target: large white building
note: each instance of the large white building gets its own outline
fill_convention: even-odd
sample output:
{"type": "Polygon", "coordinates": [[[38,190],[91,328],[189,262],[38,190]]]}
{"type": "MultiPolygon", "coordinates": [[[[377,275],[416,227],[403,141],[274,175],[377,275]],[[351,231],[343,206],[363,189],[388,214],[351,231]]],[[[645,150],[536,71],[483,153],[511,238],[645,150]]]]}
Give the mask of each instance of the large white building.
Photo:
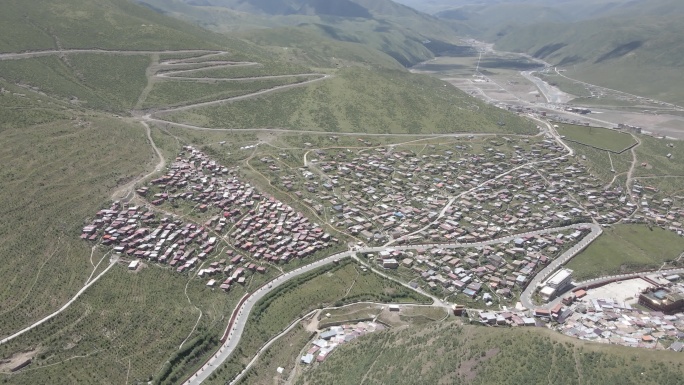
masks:
{"type": "Polygon", "coordinates": [[[548,300],[563,292],[571,283],[572,277],[572,270],[568,269],[561,269],[550,277],[546,282],[544,286],[540,291],[540,293],[545,300],[548,300]]]}

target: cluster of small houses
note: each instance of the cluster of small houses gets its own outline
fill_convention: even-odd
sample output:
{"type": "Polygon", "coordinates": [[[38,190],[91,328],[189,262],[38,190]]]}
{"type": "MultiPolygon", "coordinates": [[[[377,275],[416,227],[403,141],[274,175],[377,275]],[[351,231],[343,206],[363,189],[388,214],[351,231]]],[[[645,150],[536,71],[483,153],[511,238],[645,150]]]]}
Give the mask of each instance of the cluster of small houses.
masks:
{"type": "MultiPolygon", "coordinates": [[[[369,258],[375,258],[377,263],[384,268],[393,269],[403,266],[418,276],[430,290],[440,290],[474,299],[479,296],[485,303],[493,302],[495,295],[502,303],[514,297],[523,289],[538,270],[557,257],[565,250],[578,242],[592,230],[588,227],[575,230],[568,230],[552,234],[525,236],[514,239],[507,243],[488,245],[476,248],[452,248],[436,247],[403,251],[389,249],[376,254],[369,254],[369,258]]],[[[412,280],[410,284],[414,287],[419,287],[418,280],[412,280]]]]}
{"type": "Polygon", "coordinates": [[[192,147],[185,147],[183,152],[170,167],[167,174],[152,181],[153,187],[143,187],[137,190],[138,195],[151,198],[151,203],[156,206],[168,201],[189,201],[201,212],[218,211],[202,225],[167,217],[158,218],[153,209],[146,206],[136,206],[115,201],[109,209],[100,210],[90,224],[83,228],[81,238],[112,247],[114,251],[132,258],[130,269],[136,269],[142,260],[169,265],[181,273],[196,267],[210,256],[225,257],[198,271],[198,275],[209,279],[207,286],[218,286],[227,291],[234,283],[245,284],[246,274],[250,272],[265,273],[267,268],[254,262],[286,263],[294,258],[303,258],[328,247],[337,240],[289,206],[271,197],[267,197],[248,184],[242,183],[226,169],[192,147]],[[226,240],[243,255],[227,247],[224,253],[217,248],[226,240]]]}
{"type": "Polygon", "coordinates": [[[307,350],[306,354],[301,357],[301,362],[305,364],[311,364],[315,362],[323,362],[335,348],[343,344],[351,341],[366,334],[384,330],[385,326],[379,323],[367,321],[369,322],[359,322],[353,325],[349,324],[345,324],[340,326],[334,326],[319,334],[319,338],[313,341],[310,348],[307,350]]]}
{"type": "MultiPolygon", "coordinates": [[[[482,311],[467,309],[462,305],[453,305],[453,313],[458,316],[467,315],[472,322],[492,326],[529,326],[550,327],[566,335],[580,339],[602,343],[654,349],[668,348],[677,352],[684,352],[684,316],[681,305],[678,311],[666,312],[633,307],[628,302],[605,298],[589,298],[585,289],[579,289],[550,308],[526,309],[518,302],[513,310],[506,308],[502,311],[482,311]]],[[[669,291],[684,294],[684,286],[680,284],[676,286],[670,285],[669,291]]],[[[667,279],[680,280],[680,276],[672,276],[667,279]]]]}
{"type": "Polygon", "coordinates": [[[526,139],[515,142],[504,137],[500,142],[484,142],[484,153],[473,153],[467,142],[457,145],[431,145],[422,153],[395,147],[377,148],[354,153],[343,150],[318,150],[313,153],[307,167],[300,168],[297,175],[278,175],[273,177],[286,189],[291,191],[321,215],[325,213],[335,225],[365,241],[377,244],[393,239],[402,244],[480,241],[534,229],[593,219],[606,224],[613,223],[632,214],[637,207],[627,200],[626,192],[619,188],[604,188],[602,183],[587,172],[585,166],[560,157],[565,151],[553,140],[543,139],[533,143],[526,139]],[[439,213],[449,202],[449,197],[462,194],[440,218],[439,213]],[[487,180],[520,166],[524,166],[496,180],[487,180]],[[525,167],[529,162],[543,162],[525,167]]]}
{"type": "MultiPolygon", "coordinates": [[[[182,273],[196,267],[212,255],[219,255],[219,239],[202,226],[167,217],[159,219],[149,207],[138,207],[115,201],[110,208],[99,211],[91,223],[83,228],[81,238],[112,247],[114,252],[132,258],[128,268],[137,270],[143,260],[167,265],[182,273]]],[[[266,268],[247,261],[243,256],[229,249],[223,253],[225,257],[198,271],[198,276],[210,278],[206,285],[211,287],[218,286],[227,292],[234,283],[245,284],[248,272],[265,274],[266,268]]]]}
{"type": "Polygon", "coordinates": [[[626,303],[615,301],[611,299],[595,299],[584,305],[577,305],[581,310],[573,312],[562,320],[563,322],[556,328],[563,334],[585,340],[604,343],[647,348],[656,348],[660,340],[675,341],[670,345],[670,349],[681,352],[684,345],[684,313],[679,313],[668,315],[661,312],[640,310],[633,307],[626,303]]]}
{"type": "Polygon", "coordinates": [[[182,154],[170,166],[167,174],[152,181],[154,189],[146,189],[137,191],[144,196],[152,195],[152,203],[158,205],[168,201],[177,203],[184,201],[194,205],[199,212],[216,211],[220,213],[208,219],[206,226],[212,226],[218,234],[228,233],[231,244],[256,259],[261,259],[274,263],[285,263],[294,258],[304,258],[328,247],[338,241],[320,227],[310,222],[306,216],[273,197],[269,197],[259,192],[252,186],[237,179],[228,168],[219,165],[205,154],[187,145],[182,154]]]}

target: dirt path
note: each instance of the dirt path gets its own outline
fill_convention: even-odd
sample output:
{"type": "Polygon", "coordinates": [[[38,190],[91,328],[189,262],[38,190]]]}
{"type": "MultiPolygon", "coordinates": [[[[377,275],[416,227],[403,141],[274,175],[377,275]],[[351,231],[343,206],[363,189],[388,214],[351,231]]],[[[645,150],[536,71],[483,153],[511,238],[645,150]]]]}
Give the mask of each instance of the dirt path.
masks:
{"type": "MultiPolygon", "coordinates": [[[[637,144],[630,149],[632,156],[632,162],[629,169],[627,173],[626,187],[628,192],[628,196],[631,203],[635,204],[638,209],[638,203],[633,194],[632,191],[634,180],[633,174],[638,162],[636,150],[641,144],[641,142],[635,134],[631,134],[634,139],[636,140],[637,144]]],[[[636,210],[627,218],[631,218],[638,210],[636,210]]]]}
{"type": "Polygon", "coordinates": [[[134,195],[134,191],[135,185],[145,180],[163,169],[166,165],[166,160],[154,141],[151,135],[151,130],[146,121],[139,121],[145,127],[148,142],[159,160],[155,167],[150,172],[139,177],[128,183],[117,190],[112,195],[112,200],[130,200],[134,195]]]}
{"type": "Polygon", "coordinates": [[[140,95],[135,105],[134,109],[139,110],[141,109],[149,94],[154,86],[156,77],[155,76],[155,67],[159,64],[160,56],[159,54],[152,54],[152,59],[150,64],[146,70],[147,84],[140,95]]]}
{"type": "Polygon", "coordinates": [[[97,276],[88,282],[65,304],[56,311],[27,327],[7,337],[0,340],[0,345],[4,344],[30,331],[46,322],[60,314],[64,311],[84,293],[88,288],[94,284],[112,268],[118,263],[118,257],[115,257],[110,260],[109,266],[97,276]]]}

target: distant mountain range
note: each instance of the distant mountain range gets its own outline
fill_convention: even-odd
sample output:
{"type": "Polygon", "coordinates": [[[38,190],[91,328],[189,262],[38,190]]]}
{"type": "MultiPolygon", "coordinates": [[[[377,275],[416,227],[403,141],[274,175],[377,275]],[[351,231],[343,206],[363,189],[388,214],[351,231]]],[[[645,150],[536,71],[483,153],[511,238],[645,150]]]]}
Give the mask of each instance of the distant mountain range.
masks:
{"type": "Polygon", "coordinates": [[[684,92],[677,91],[684,87],[684,79],[681,75],[684,64],[684,26],[681,22],[684,12],[684,2],[680,0],[558,0],[554,1],[532,0],[396,0],[430,13],[449,24],[460,36],[468,36],[494,43],[497,50],[524,52],[546,61],[555,66],[571,68],[573,77],[612,88],[674,102],[684,102],[684,92]]]}
{"type": "Polygon", "coordinates": [[[334,1],[324,0],[299,0],[285,1],[263,0],[184,0],[185,3],[192,6],[198,6],[221,7],[232,9],[236,11],[267,15],[324,15],[349,18],[365,18],[369,19],[373,17],[369,10],[361,5],[350,0],[338,0],[334,1]]]}
{"type": "Polygon", "coordinates": [[[448,22],[389,0],[138,0],[138,2],[154,10],[174,16],[218,32],[230,32],[251,31],[243,36],[249,40],[255,29],[289,27],[299,28],[340,41],[363,44],[388,54],[403,66],[410,66],[429,59],[445,50],[454,49],[458,50],[458,39],[448,22]]]}

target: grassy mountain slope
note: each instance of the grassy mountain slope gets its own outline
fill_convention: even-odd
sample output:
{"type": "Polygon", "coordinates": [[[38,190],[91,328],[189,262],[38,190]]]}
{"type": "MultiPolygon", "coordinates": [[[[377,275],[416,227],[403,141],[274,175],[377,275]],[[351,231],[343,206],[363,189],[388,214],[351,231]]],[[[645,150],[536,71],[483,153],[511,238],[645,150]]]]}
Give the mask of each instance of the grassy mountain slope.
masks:
{"type": "Polygon", "coordinates": [[[261,29],[238,34],[243,38],[252,42],[261,47],[270,47],[281,55],[281,61],[299,63],[305,63],[310,66],[320,68],[333,68],[349,66],[360,66],[391,69],[400,69],[404,68],[393,58],[385,53],[363,44],[339,41],[319,32],[321,28],[313,24],[307,27],[285,27],[261,29]]]}
{"type": "Polygon", "coordinates": [[[62,48],[144,49],[215,48],[219,46],[221,40],[217,35],[208,33],[193,25],[180,23],[146,8],[134,4],[126,0],[93,1],[87,0],[61,0],[46,2],[30,2],[15,0],[3,1],[3,11],[0,15],[0,52],[13,52],[27,50],[37,50],[62,48]]]}
{"type": "Polygon", "coordinates": [[[146,84],[145,70],[150,63],[150,58],[146,56],[117,56],[102,54],[69,54],[61,57],[55,56],[48,56],[29,59],[0,61],[0,76],[12,84],[22,84],[33,87],[33,91],[45,93],[64,101],[69,101],[73,104],[96,109],[122,112],[133,107],[138,96],[146,84]]]}
{"type": "Polygon", "coordinates": [[[152,7],[213,30],[224,32],[257,28],[292,26],[300,26],[340,41],[358,43],[374,48],[388,54],[404,66],[409,66],[433,57],[433,52],[423,44],[429,40],[442,40],[453,43],[458,40],[449,26],[435,18],[387,0],[378,1],[360,0],[335,0],[331,1],[307,0],[288,1],[276,0],[209,0],[197,1],[175,0],[140,0],[152,7]]]}
{"type": "Polygon", "coordinates": [[[524,52],[547,61],[553,65],[571,69],[568,76],[599,85],[641,95],[676,103],[684,102],[684,79],[679,75],[684,64],[683,43],[684,28],[680,22],[684,11],[684,2],[673,0],[636,1],[620,0],[573,0],[553,2],[534,0],[522,0],[483,2],[444,1],[434,0],[439,4],[449,8],[436,13],[438,17],[449,22],[459,33],[495,43],[498,50],[524,52]]]}
{"type": "MultiPolygon", "coordinates": [[[[109,200],[114,189],[149,171],[158,161],[141,124],[127,118],[117,118],[108,112],[127,114],[147,83],[145,71],[152,60],[150,55],[68,54],[0,62],[0,154],[2,186],[0,193],[0,252],[3,283],[0,287],[0,338],[6,337],[60,308],[80,289],[92,274],[96,275],[109,264],[109,256],[79,239],[80,229],[88,219],[109,200]]],[[[2,381],[12,383],[124,383],[130,367],[133,379],[145,380],[144,375],[152,376],[188,334],[197,320],[197,309],[187,301],[184,292],[187,278],[171,279],[162,270],[143,273],[135,281],[123,266],[116,266],[67,311],[21,337],[0,346],[0,357],[6,359],[26,350],[35,355],[31,369],[11,376],[3,365],[2,381]],[[150,350],[139,349],[142,343],[150,350]]],[[[138,50],[161,50],[183,48],[220,48],[216,35],[123,0],[59,0],[48,2],[3,2],[0,51],[9,52],[63,48],[92,48],[138,50]]],[[[205,286],[187,289],[195,304],[210,316],[197,327],[207,331],[211,321],[225,315],[232,303],[223,295],[198,295],[205,286]]],[[[250,45],[220,38],[229,46],[250,45]]]]}
{"type": "Polygon", "coordinates": [[[338,132],[404,133],[498,132],[533,133],[535,125],[512,114],[502,112],[469,96],[437,79],[424,75],[409,75],[402,71],[383,71],[349,68],[338,71],[334,78],[290,91],[272,94],[253,100],[239,101],[223,105],[206,107],[176,113],[166,117],[173,121],[217,128],[254,128],[277,127],[338,132]],[[498,125],[500,120],[507,124],[503,127],[498,125]]]}
{"type": "Polygon", "coordinates": [[[641,350],[617,346],[593,344],[566,337],[546,329],[492,328],[458,325],[454,321],[428,326],[419,326],[371,334],[338,348],[326,361],[305,372],[297,384],[358,384],[363,382],[377,384],[406,384],[427,383],[516,385],[521,384],[632,384],[675,385],[684,382],[684,365],[676,352],[654,351],[644,354],[641,350]]]}
{"type": "Polygon", "coordinates": [[[680,91],[684,83],[684,79],[677,75],[684,66],[684,41],[680,40],[684,32],[679,15],[668,17],[643,17],[636,19],[625,19],[615,18],[591,20],[568,24],[543,24],[517,29],[507,33],[497,41],[497,48],[513,51],[527,52],[548,62],[569,69],[568,76],[611,88],[677,103],[684,101],[684,92],[680,91]]]}

